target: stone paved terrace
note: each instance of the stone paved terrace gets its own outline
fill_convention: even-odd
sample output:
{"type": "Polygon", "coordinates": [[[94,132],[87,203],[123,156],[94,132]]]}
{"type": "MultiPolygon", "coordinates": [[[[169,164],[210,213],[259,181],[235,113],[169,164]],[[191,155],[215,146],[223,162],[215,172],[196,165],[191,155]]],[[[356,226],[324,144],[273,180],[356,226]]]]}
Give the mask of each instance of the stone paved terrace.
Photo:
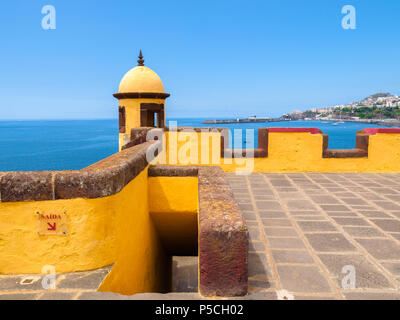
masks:
{"type": "Polygon", "coordinates": [[[400,174],[328,173],[300,173],[284,174],[259,173],[248,176],[226,175],[248,225],[251,240],[249,256],[249,280],[250,292],[262,291],[266,292],[285,290],[294,295],[296,299],[308,298],[341,299],[379,299],[400,298],[400,174]],[[342,290],[342,268],[347,265],[354,266],[356,274],[356,290],[342,290]]]}
{"type": "MultiPolygon", "coordinates": [[[[226,175],[248,225],[250,236],[249,269],[249,294],[246,299],[400,299],[400,174],[334,173],[291,173],[285,174],[255,173],[249,176],[226,175]],[[354,266],[356,274],[356,290],[342,289],[342,268],[348,265],[354,266]]],[[[106,268],[90,272],[61,275],[57,276],[57,290],[43,291],[39,281],[22,286],[21,281],[25,276],[0,276],[0,299],[201,299],[198,293],[140,294],[129,297],[108,293],[99,293],[95,290],[110,269],[106,268]]],[[[196,285],[196,258],[178,259],[174,266],[182,265],[184,272],[178,273],[178,278],[174,279],[178,291],[185,291],[185,280],[190,292],[196,285]]]]}

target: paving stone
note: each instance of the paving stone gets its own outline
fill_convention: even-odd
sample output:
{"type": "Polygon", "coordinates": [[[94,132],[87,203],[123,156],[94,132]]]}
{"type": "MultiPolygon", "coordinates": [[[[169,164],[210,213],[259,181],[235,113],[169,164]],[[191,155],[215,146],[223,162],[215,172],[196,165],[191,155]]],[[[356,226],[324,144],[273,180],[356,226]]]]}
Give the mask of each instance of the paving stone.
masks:
{"type": "Polygon", "coordinates": [[[291,187],[278,187],[274,189],[276,190],[274,191],[277,191],[281,196],[282,192],[284,194],[286,193],[294,195],[295,194],[301,195],[301,193],[299,193],[297,188],[291,187]]]}
{"type": "Polygon", "coordinates": [[[259,195],[253,194],[254,200],[257,201],[263,201],[267,200],[271,201],[276,200],[275,196],[271,195],[259,195]]]}
{"type": "Polygon", "coordinates": [[[303,263],[310,264],[314,263],[314,261],[312,257],[307,251],[291,250],[274,250],[276,249],[272,250],[272,254],[274,259],[277,264],[282,263],[303,263]]]}
{"type": "Polygon", "coordinates": [[[267,211],[261,210],[263,211],[258,211],[259,214],[261,218],[287,218],[287,216],[285,212],[283,211],[267,211]]]}
{"type": "Polygon", "coordinates": [[[262,240],[261,239],[259,227],[248,227],[249,235],[249,239],[252,241],[262,240]]]}
{"type": "Polygon", "coordinates": [[[247,226],[250,227],[256,227],[258,228],[259,226],[258,221],[252,220],[248,221],[246,221],[247,226]]]}
{"type": "Polygon", "coordinates": [[[252,191],[254,195],[267,196],[273,196],[273,194],[272,190],[262,189],[253,189],[252,191]]]}
{"type": "Polygon", "coordinates": [[[305,194],[309,196],[314,195],[329,195],[329,194],[326,190],[322,189],[302,189],[302,190],[305,194]]]}
{"type": "Polygon", "coordinates": [[[355,213],[350,211],[346,212],[336,211],[332,211],[330,212],[326,212],[327,215],[331,217],[357,217],[359,216],[355,213]]]}
{"type": "Polygon", "coordinates": [[[305,232],[314,232],[333,231],[338,231],[336,227],[330,222],[326,221],[298,221],[297,223],[304,233],[305,232]]]}
{"type": "Polygon", "coordinates": [[[400,260],[400,247],[396,241],[387,239],[356,239],[356,241],[362,245],[372,256],[379,260],[400,260]]]}
{"type": "Polygon", "coordinates": [[[277,269],[282,286],[282,289],[286,290],[290,292],[316,292],[316,293],[333,292],[328,282],[317,267],[312,266],[286,265],[278,265],[277,269]]]}
{"type": "Polygon", "coordinates": [[[386,237],[385,234],[378,230],[378,229],[370,227],[349,227],[348,226],[344,227],[344,229],[347,233],[354,237],[369,237],[373,238],[378,237],[386,237]]]}
{"type": "Polygon", "coordinates": [[[255,214],[256,213],[248,212],[241,212],[242,217],[247,221],[256,221],[257,219],[257,218],[255,214]]]}
{"type": "MultiPolygon", "coordinates": [[[[358,195],[369,192],[368,189],[361,187],[353,187],[351,188],[352,192],[354,192],[358,194],[358,195]]],[[[360,183],[359,181],[358,183],[360,183]]]]}
{"type": "Polygon", "coordinates": [[[318,216],[322,214],[321,212],[317,211],[298,211],[292,210],[291,209],[290,214],[294,216],[299,215],[303,216],[307,215],[314,216],[318,216]]]}
{"type": "Polygon", "coordinates": [[[361,210],[368,210],[372,208],[372,206],[368,205],[349,205],[349,206],[351,209],[356,211],[361,210]]]}
{"type": "Polygon", "coordinates": [[[297,231],[293,228],[273,227],[275,228],[269,227],[264,228],[266,236],[272,236],[291,237],[297,237],[298,235],[297,231]]]}
{"type": "MultiPolygon", "coordinates": [[[[400,211],[394,211],[390,212],[391,215],[395,217],[400,219],[400,211]]],[[[393,218],[391,216],[387,216],[389,218],[393,218]]]]}
{"type": "Polygon", "coordinates": [[[374,193],[370,193],[366,192],[367,193],[363,193],[359,195],[365,199],[370,200],[384,200],[384,198],[374,193]]]}
{"type": "Polygon", "coordinates": [[[344,199],[340,199],[344,202],[349,205],[368,205],[368,203],[366,201],[359,198],[342,198],[344,199]]]}
{"type": "Polygon", "coordinates": [[[400,276],[400,262],[381,262],[381,265],[392,274],[396,276],[400,276]]]}
{"type": "Polygon", "coordinates": [[[235,201],[239,204],[251,204],[252,202],[250,198],[248,199],[235,199],[235,201]]]}
{"type": "Polygon", "coordinates": [[[71,300],[78,294],[78,290],[77,292],[58,292],[54,291],[52,292],[47,292],[40,296],[38,300],[71,300]]]}
{"type": "Polygon", "coordinates": [[[259,241],[250,241],[249,244],[249,251],[252,252],[262,252],[266,250],[265,245],[263,242],[259,241]]]}
{"type": "Polygon", "coordinates": [[[332,217],[335,221],[337,223],[340,225],[347,226],[370,226],[370,224],[365,220],[361,218],[356,218],[338,217],[332,217]]]}
{"type": "MultiPolygon", "coordinates": [[[[43,290],[42,281],[42,275],[38,274],[34,274],[36,275],[28,275],[10,276],[6,276],[0,277],[0,292],[3,291],[15,291],[38,290],[43,290]],[[33,283],[21,284],[21,283],[25,278],[32,279],[33,279],[33,283]]],[[[57,275],[56,278],[57,280],[57,275]]]]}
{"type": "Polygon", "coordinates": [[[264,281],[254,280],[250,280],[248,281],[249,291],[255,292],[253,291],[259,291],[259,289],[265,290],[266,289],[275,288],[276,286],[274,282],[272,281],[264,281]],[[256,288],[258,289],[255,289],[256,288]]]}
{"type": "Polygon", "coordinates": [[[400,205],[389,201],[374,201],[375,204],[380,207],[386,210],[391,211],[396,211],[400,210],[400,205]]]}
{"type": "Polygon", "coordinates": [[[392,218],[391,216],[387,214],[380,211],[358,210],[357,211],[357,212],[364,216],[368,218],[392,218]]]}
{"type": "Polygon", "coordinates": [[[383,230],[387,232],[400,232],[400,222],[399,220],[391,219],[371,219],[371,221],[383,230]]]}
{"type": "Polygon", "coordinates": [[[230,185],[231,189],[246,189],[247,191],[247,184],[246,182],[242,182],[228,181],[229,185],[230,185]]]}
{"type": "Polygon", "coordinates": [[[393,201],[397,203],[400,203],[400,195],[398,194],[394,195],[385,195],[387,199],[388,198],[393,201]]]}
{"type": "Polygon", "coordinates": [[[322,252],[339,252],[356,251],[356,248],[340,233],[315,233],[313,234],[305,234],[308,240],[315,251],[322,252]]]}
{"type": "Polygon", "coordinates": [[[390,188],[378,188],[372,187],[374,188],[368,188],[372,191],[378,194],[387,195],[398,195],[398,193],[397,191],[390,188]]]}
{"type": "Polygon", "coordinates": [[[344,255],[342,254],[319,254],[318,256],[327,268],[332,276],[334,276],[338,287],[344,289],[342,285],[342,280],[348,275],[348,271],[342,269],[346,266],[350,266],[354,267],[355,275],[355,289],[382,289],[395,288],[378,268],[367,260],[364,256],[357,254],[344,255]]]}
{"type": "Polygon", "coordinates": [[[315,194],[318,190],[322,190],[323,192],[323,190],[320,186],[313,184],[305,184],[301,186],[301,189],[305,192],[311,192],[315,194]]]}
{"type": "Polygon", "coordinates": [[[279,192],[279,198],[286,200],[287,199],[303,199],[304,197],[305,196],[301,193],[297,192],[279,192]]]}
{"type": "Polygon", "coordinates": [[[292,185],[293,184],[289,181],[285,179],[284,181],[284,179],[280,180],[276,179],[271,179],[270,182],[274,187],[291,187],[292,185]]]}
{"type": "Polygon", "coordinates": [[[130,300],[129,296],[122,295],[114,293],[108,292],[100,292],[95,291],[91,292],[83,292],[78,296],[77,300],[130,300]]]}
{"type": "Polygon", "coordinates": [[[282,249],[304,249],[306,248],[304,243],[302,239],[298,238],[283,238],[285,237],[279,238],[269,237],[268,239],[269,245],[271,248],[282,249]]]}
{"type": "Polygon", "coordinates": [[[334,296],[325,296],[319,295],[311,296],[299,295],[295,295],[294,301],[295,300],[319,300],[317,301],[326,300],[338,300],[338,298],[334,296]]]}
{"type": "Polygon", "coordinates": [[[339,187],[326,187],[327,191],[331,193],[339,193],[346,192],[346,189],[339,187]]]}
{"type": "Polygon", "coordinates": [[[270,282],[273,278],[272,275],[267,259],[266,255],[262,253],[249,253],[248,258],[248,276],[250,280],[266,281],[270,282]]]}
{"type": "Polygon", "coordinates": [[[314,202],[315,202],[318,204],[337,204],[341,202],[336,198],[329,195],[310,195],[310,196],[314,202]]]}
{"type": "Polygon", "coordinates": [[[34,293],[19,293],[17,294],[0,294],[0,300],[35,300],[39,295],[40,294],[34,293]]]}
{"type": "Polygon", "coordinates": [[[253,205],[251,204],[246,204],[240,203],[242,204],[238,204],[240,209],[246,211],[253,211],[254,209],[253,205]]]}
{"type": "Polygon", "coordinates": [[[343,205],[320,205],[323,210],[328,212],[337,211],[343,212],[347,211],[351,211],[350,210],[347,206],[343,205]]]}
{"type": "Polygon", "coordinates": [[[298,215],[300,216],[295,215],[293,218],[298,221],[319,221],[328,220],[323,216],[306,216],[298,215]]]}
{"type": "Polygon", "coordinates": [[[306,200],[286,200],[286,206],[287,206],[289,210],[316,210],[316,208],[314,204],[310,201],[306,200]]]}
{"type": "Polygon", "coordinates": [[[384,187],[380,184],[375,182],[372,182],[375,180],[371,180],[366,187],[369,189],[373,188],[377,188],[375,187],[379,188],[384,187]]]}
{"type": "Polygon", "coordinates": [[[397,292],[386,292],[388,293],[380,292],[373,293],[361,292],[342,292],[342,293],[347,300],[400,300],[400,294],[396,293],[397,292]]]}
{"type": "Polygon", "coordinates": [[[107,275],[110,269],[98,269],[100,270],[85,272],[79,272],[64,274],[65,278],[57,284],[57,289],[92,289],[97,290],[97,289],[103,280],[107,275]]]}
{"type": "Polygon", "coordinates": [[[390,233],[391,237],[392,236],[399,241],[400,241],[400,233],[390,233]]]}
{"type": "Polygon", "coordinates": [[[244,199],[251,200],[251,196],[250,193],[242,193],[240,194],[236,193],[235,195],[234,193],[234,198],[237,199],[244,199]]]}
{"type": "Polygon", "coordinates": [[[288,219],[262,219],[262,222],[265,227],[272,226],[290,227],[294,226],[293,225],[292,222],[288,219]]]}
{"type": "Polygon", "coordinates": [[[247,300],[277,300],[277,296],[275,292],[271,292],[270,291],[266,292],[257,292],[250,294],[244,298],[247,300]]]}
{"type": "Polygon", "coordinates": [[[236,188],[231,186],[231,189],[234,194],[249,194],[249,190],[246,188],[236,188]]]}
{"type": "Polygon", "coordinates": [[[335,196],[341,199],[353,198],[356,197],[356,194],[352,193],[347,190],[343,191],[345,192],[339,192],[335,193],[335,196]]]}
{"type": "Polygon", "coordinates": [[[277,201],[256,201],[256,205],[259,210],[282,210],[281,204],[277,201]]]}

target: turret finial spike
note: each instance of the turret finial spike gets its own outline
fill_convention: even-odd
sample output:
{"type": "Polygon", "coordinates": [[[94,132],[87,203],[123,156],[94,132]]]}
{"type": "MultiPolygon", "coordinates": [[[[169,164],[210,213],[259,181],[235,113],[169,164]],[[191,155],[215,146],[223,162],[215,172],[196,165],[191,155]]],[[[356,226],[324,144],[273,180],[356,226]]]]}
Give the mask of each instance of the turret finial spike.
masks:
{"type": "Polygon", "coordinates": [[[138,66],[144,66],[144,61],[142,53],[142,52],[140,49],[139,59],[137,62],[138,62],[138,66]]]}

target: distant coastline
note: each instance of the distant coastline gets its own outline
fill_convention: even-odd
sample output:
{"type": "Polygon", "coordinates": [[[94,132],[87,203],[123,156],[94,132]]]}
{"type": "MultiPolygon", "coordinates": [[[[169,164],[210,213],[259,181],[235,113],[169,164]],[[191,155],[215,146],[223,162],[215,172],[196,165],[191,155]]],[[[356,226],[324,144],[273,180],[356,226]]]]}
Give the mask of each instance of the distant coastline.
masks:
{"type": "Polygon", "coordinates": [[[230,119],[210,120],[205,120],[202,124],[224,124],[247,123],[260,123],[279,122],[283,122],[287,121],[287,122],[303,120],[301,121],[320,121],[338,123],[342,122],[361,123],[373,124],[391,127],[400,127],[400,120],[394,119],[342,119],[338,118],[332,119],[289,119],[284,117],[278,118],[262,118],[251,117],[247,118],[230,119]]]}
{"type": "Polygon", "coordinates": [[[273,122],[290,121],[290,119],[274,118],[262,118],[250,117],[248,118],[226,119],[220,120],[206,120],[202,123],[205,124],[224,124],[243,123],[262,123],[273,122]]]}
{"type": "Polygon", "coordinates": [[[310,110],[302,111],[296,110],[289,114],[285,114],[278,118],[258,118],[254,115],[247,118],[240,119],[214,120],[206,120],[203,124],[223,124],[246,123],[263,123],[289,121],[317,121],[341,123],[347,122],[373,124],[391,127],[400,127],[400,97],[387,93],[377,93],[360,101],[351,103],[344,105],[339,105],[330,107],[314,108],[310,110]]]}

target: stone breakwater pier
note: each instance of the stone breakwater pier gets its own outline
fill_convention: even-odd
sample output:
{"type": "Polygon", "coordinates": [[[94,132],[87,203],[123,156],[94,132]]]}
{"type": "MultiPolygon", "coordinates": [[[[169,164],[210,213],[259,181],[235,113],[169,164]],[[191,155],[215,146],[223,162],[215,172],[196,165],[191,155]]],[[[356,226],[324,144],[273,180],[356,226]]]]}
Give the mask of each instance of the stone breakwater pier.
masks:
{"type": "Polygon", "coordinates": [[[119,152],[82,170],[72,171],[0,172],[0,299],[229,299],[400,299],[400,129],[365,129],[357,133],[355,149],[346,150],[328,149],[328,135],[315,128],[259,128],[257,149],[229,149],[229,131],[223,128],[165,128],[165,102],[169,96],[157,74],[145,66],[141,54],[137,66],[125,75],[115,96],[119,102],[119,152]]]}
{"type": "Polygon", "coordinates": [[[235,119],[217,120],[206,120],[205,119],[204,124],[224,124],[243,123],[263,123],[274,122],[289,121],[281,118],[273,118],[275,119],[269,118],[257,118],[253,117],[255,118],[239,118],[235,119]]]}

